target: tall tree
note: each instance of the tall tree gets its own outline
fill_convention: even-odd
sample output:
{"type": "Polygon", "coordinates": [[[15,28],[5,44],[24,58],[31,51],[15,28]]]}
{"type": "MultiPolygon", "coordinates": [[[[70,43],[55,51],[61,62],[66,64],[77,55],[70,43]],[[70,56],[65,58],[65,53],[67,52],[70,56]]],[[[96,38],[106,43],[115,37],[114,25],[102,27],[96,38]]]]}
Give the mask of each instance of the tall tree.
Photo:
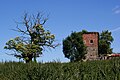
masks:
{"type": "Polygon", "coordinates": [[[107,30],[103,31],[102,32],[99,36],[99,54],[101,55],[106,54],[104,55],[108,54],[111,54],[113,49],[111,48],[111,44],[113,41],[114,40],[112,36],[112,33],[107,30]]]}
{"type": "Polygon", "coordinates": [[[7,42],[5,47],[4,48],[9,50],[13,50],[14,52],[13,56],[14,55],[16,57],[21,58],[19,59],[23,58],[23,61],[24,59],[26,63],[31,62],[34,57],[34,59],[35,63],[36,62],[36,58],[40,56],[43,52],[42,52],[46,47],[50,48],[54,48],[57,47],[57,44],[54,44],[55,38],[56,37],[52,34],[51,34],[49,30],[45,30],[44,27],[44,25],[48,19],[43,17],[43,14],[41,13],[37,13],[37,15],[28,15],[26,12],[23,18],[22,26],[17,26],[16,32],[17,31],[23,34],[23,35],[10,40],[7,42]]]}
{"type": "Polygon", "coordinates": [[[84,56],[86,53],[86,47],[84,45],[82,38],[82,34],[88,31],[84,30],[81,32],[72,32],[70,36],[69,36],[63,40],[63,52],[66,58],[70,59],[71,62],[78,61],[82,60],[85,56],[84,56]]]}

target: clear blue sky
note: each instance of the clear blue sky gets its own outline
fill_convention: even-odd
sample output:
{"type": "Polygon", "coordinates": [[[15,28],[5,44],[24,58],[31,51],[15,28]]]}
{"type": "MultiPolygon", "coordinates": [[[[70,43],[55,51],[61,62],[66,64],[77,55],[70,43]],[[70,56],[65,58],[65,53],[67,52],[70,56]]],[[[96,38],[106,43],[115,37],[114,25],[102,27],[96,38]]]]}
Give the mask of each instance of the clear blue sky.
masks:
{"type": "MultiPolygon", "coordinates": [[[[103,30],[108,30],[112,31],[112,34],[114,38],[114,42],[112,43],[113,51],[116,52],[120,52],[120,8],[120,0],[0,0],[0,44],[0,61],[6,61],[4,60],[11,61],[17,61],[19,60],[11,56],[9,56],[4,53],[8,52],[2,48],[4,47],[6,42],[11,38],[13,38],[19,35],[18,33],[11,30],[9,29],[15,29],[16,25],[14,21],[20,21],[22,17],[22,16],[25,11],[34,14],[38,12],[38,11],[42,11],[50,15],[49,18],[49,19],[45,26],[48,29],[54,34],[56,35],[56,41],[62,44],[62,40],[68,36],[72,31],[80,31],[83,29],[85,29],[89,31],[96,31],[100,32],[103,30]]],[[[60,46],[54,50],[49,50],[45,52],[44,53],[38,60],[43,62],[57,60],[57,59],[63,62],[65,62],[69,61],[69,60],[65,58],[62,52],[62,45],[60,46]]]]}

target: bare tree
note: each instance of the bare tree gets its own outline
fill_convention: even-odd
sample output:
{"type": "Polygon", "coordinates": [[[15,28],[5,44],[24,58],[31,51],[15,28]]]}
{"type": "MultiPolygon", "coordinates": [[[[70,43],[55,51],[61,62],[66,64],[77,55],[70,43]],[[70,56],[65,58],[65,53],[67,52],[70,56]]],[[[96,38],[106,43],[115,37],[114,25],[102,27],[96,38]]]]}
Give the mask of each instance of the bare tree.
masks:
{"type": "Polygon", "coordinates": [[[58,44],[53,44],[55,41],[55,36],[52,34],[51,34],[49,30],[45,30],[44,27],[44,25],[48,19],[49,18],[44,18],[42,13],[37,13],[37,15],[28,15],[28,13],[25,13],[23,18],[22,25],[23,26],[19,26],[15,27],[18,28],[14,31],[17,31],[23,34],[24,35],[20,36],[8,41],[6,44],[7,45],[3,48],[7,49],[15,51],[14,52],[13,56],[14,54],[14,56],[19,58],[23,58],[23,61],[24,59],[26,63],[33,61],[32,60],[33,58],[36,63],[36,58],[40,56],[43,52],[42,52],[45,48],[46,47],[50,48],[54,48],[58,46],[58,44]],[[25,28],[20,28],[23,27],[25,28]]]}

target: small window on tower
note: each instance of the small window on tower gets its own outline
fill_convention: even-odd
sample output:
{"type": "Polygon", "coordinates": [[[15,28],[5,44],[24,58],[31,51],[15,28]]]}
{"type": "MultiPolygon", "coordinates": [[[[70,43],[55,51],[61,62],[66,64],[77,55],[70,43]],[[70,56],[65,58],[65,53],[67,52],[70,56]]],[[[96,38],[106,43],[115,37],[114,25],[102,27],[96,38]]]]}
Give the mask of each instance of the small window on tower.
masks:
{"type": "Polygon", "coordinates": [[[93,40],[90,40],[90,43],[93,44],[93,40]]]}

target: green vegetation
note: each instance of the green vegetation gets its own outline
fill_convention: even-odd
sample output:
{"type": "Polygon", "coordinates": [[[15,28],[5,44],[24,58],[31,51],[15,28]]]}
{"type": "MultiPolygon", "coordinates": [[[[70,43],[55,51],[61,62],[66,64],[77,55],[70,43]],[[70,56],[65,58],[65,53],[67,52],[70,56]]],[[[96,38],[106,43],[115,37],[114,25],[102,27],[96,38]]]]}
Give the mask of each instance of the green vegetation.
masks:
{"type": "Polygon", "coordinates": [[[112,36],[112,33],[107,30],[103,31],[102,32],[99,36],[99,55],[104,55],[113,53],[112,49],[113,50],[111,47],[111,44],[113,41],[114,40],[112,36]]]}
{"type": "Polygon", "coordinates": [[[0,80],[120,80],[120,58],[111,60],[95,61],[82,62],[66,63],[55,62],[45,63],[30,63],[26,64],[21,62],[10,62],[0,63],[0,80]]]}
{"type": "Polygon", "coordinates": [[[58,45],[53,44],[55,40],[55,36],[52,34],[51,34],[49,30],[45,30],[44,27],[45,22],[46,24],[47,18],[43,18],[43,14],[39,13],[36,15],[28,15],[27,12],[24,16],[23,20],[22,24],[23,22],[22,26],[20,26],[18,27],[17,25],[17,30],[14,31],[18,31],[18,32],[23,34],[23,35],[10,40],[7,42],[5,47],[4,48],[9,50],[13,50],[14,52],[14,54],[11,54],[20,59],[22,58],[26,63],[31,62],[34,57],[34,62],[36,62],[36,58],[44,52],[42,52],[46,47],[50,48],[54,48],[58,45]]]}
{"type": "MultiPolygon", "coordinates": [[[[87,33],[86,29],[80,32],[72,32],[70,36],[69,36],[63,40],[63,52],[66,58],[70,59],[71,63],[49,62],[51,63],[36,63],[36,58],[43,54],[43,51],[46,50],[46,46],[48,48],[54,48],[58,46],[58,44],[54,44],[55,40],[55,35],[51,34],[49,30],[45,30],[44,25],[48,19],[47,18],[43,18],[43,14],[38,13],[37,15],[29,15],[26,13],[23,18],[22,26],[17,26],[17,29],[14,31],[16,31],[23,34],[22,36],[19,36],[12,39],[7,42],[4,48],[5,49],[9,50],[13,50],[13,52],[15,53],[11,54],[20,59],[22,58],[26,63],[20,62],[6,62],[0,63],[0,80],[120,80],[120,58],[116,59],[100,61],[91,61],[83,62],[80,60],[84,59],[85,57],[86,51],[86,47],[82,39],[82,34],[87,33]],[[80,63],[77,61],[81,61],[80,63]]],[[[112,53],[111,43],[113,40],[113,39],[110,32],[108,30],[102,32],[99,37],[99,50],[100,54],[108,54],[112,53]]]]}
{"type": "Polygon", "coordinates": [[[85,54],[86,54],[86,48],[83,41],[82,36],[82,34],[87,32],[88,31],[84,30],[81,32],[72,32],[70,36],[69,36],[63,40],[63,52],[66,58],[70,59],[71,62],[79,61],[83,59],[85,54]]]}

